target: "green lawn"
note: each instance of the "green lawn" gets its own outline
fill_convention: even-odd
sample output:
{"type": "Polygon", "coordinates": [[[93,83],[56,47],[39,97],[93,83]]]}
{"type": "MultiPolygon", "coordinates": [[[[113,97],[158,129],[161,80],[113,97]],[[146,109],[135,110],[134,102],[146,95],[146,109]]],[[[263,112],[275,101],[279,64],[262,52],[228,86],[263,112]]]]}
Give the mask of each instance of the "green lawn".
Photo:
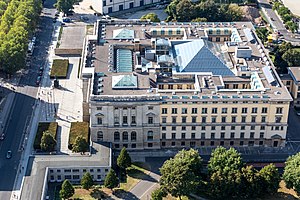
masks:
{"type": "Polygon", "coordinates": [[[69,149],[72,149],[72,145],[73,145],[75,141],[78,136],[82,136],[89,144],[89,123],[87,122],[71,122],[71,126],[69,136],[69,146],[68,144],[69,149]]]}
{"type": "Polygon", "coordinates": [[[66,78],[67,76],[69,64],[69,61],[66,59],[54,59],[53,61],[50,77],[53,78],[66,78]]]}
{"type": "Polygon", "coordinates": [[[56,122],[39,122],[38,127],[36,134],[35,141],[34,139],[34,144],[33,146],[35,150],[41,149],[40,145],[41,139],[43,135],[44,131],[49,131],[54,138],[56,138],[58,123],[56,122]]]}

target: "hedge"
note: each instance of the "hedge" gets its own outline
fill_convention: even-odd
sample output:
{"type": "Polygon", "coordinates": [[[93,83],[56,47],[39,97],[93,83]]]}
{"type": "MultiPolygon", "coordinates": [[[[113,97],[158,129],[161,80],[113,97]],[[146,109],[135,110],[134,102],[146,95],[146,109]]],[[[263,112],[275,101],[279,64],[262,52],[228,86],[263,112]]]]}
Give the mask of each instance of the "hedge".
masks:
{"type": "Polygon", "coordinates": [[[53,62],[51,71],[50,78],[66,78],[67,76],[69,64],[69,60],[65,59],[54,59],[53,62]]]}
{"type": "Polygon", "coordinates": [[[42,136],[45,131],[49,131],[51,135],[52,135],[55,140],[57,132],[58,124],[57,122],[39,122],[38,127],[36,134],[35,141],[34,139],[34,144],[33,146],[35,150],[39,150],[41,149],[40,145],[42,136]]]}
{"type": "Polygon", "coordinates": [[[88,144],[89,142],[89,123],[87,122],[71,122],[70,132],[69,133],[69,138],[68,147],[71,151],[72,149],[72,147],[75,141],[78,136],[82,136],[87,142],[88,144]]]}

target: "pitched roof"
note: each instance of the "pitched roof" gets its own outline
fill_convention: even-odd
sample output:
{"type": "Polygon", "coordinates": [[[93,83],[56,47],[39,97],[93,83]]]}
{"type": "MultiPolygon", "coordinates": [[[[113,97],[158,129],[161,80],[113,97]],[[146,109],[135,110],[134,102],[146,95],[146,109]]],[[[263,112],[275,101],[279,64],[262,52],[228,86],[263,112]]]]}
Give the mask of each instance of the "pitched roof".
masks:
{"type": "Polygon", "coordinates": [[[133,88],[137,88],[137,76],[131,75],[120,75],[118,76],[112,76],[112,88],[115,89],[124,89],[133,88]]]}
{"type": "Polygon", "coordinates": [[[234,74],[224,63],[224,61],[214,54],[210,48],[206,44],[203,39],[197,39],[199,40],[194,40],[179,44],[174,45],[174,56],[176,60],[178,67],[179,72],[211,72],[215,75],[220,75],[233,76],[234,74]]]}
{"type": "Polygon", "coordinates": [[[123,29],[118,29],[113,31],[113,39],[134,39],[134,30],[125,29],[125,28],[123,29]]]}

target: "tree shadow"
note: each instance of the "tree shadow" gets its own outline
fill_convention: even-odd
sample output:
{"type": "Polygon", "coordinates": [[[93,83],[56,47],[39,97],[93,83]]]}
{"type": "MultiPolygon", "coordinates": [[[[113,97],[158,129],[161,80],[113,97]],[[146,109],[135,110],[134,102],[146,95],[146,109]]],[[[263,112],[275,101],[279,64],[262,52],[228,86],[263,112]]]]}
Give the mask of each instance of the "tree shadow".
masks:
{"type": "Polygon", "coordinates": [[[113,193],[113,195],[114,195],[119,198],[126,200],[137,200],[140,198],[138,198],[133,194],[130,192],[128,192],[122,189],[115,189],[113,193]]]}
{"type": "Polygon", "coordinates": [[[145,180],[151,182],[157,182],[157,180],[152,177],[144,172],[133,167],[131,167],[127,169],[127,175],[133,178],[138,179],[145,180]]]}
{"type": "Polygon", "coordinates": [[[106,193],[101,190],[97,188],[93,189],[93,190],[90,194],[90,196],[96,199],[108,199],[109,197],[106,193]]]}

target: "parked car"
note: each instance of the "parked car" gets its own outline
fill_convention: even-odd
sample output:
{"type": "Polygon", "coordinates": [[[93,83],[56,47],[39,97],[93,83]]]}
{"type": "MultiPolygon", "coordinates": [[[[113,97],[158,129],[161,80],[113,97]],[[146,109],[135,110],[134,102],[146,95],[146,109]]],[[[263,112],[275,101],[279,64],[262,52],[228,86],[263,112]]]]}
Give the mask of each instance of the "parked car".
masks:
{"type": "Polygon", "coordinates": [[[71,19],[67,17],[64,17],[63,20],[63,22],[68,23],[72,22],[71,21],[71,19]]]}
{"type": "Polygon", "coordinates": [[[39,85],[41,81],[41,78],[43,77],[39,76],[38,76],[36,81],[36,85],[39,85]]]}
{"type": "Polygon", "coordinates": [[[6,158],[9,159],[12,157],[12,153],[9,149],[9,151],[7,151],[6,158]]]}
{"type": "Polygon", "coordinates": [[[5,134],[2,133],[0,136],[0,140],[4,140],[5,138],[5,134]]]}
{"type": "Polygon", "coordinates": [[[55,16],[59,16],[60,12],[58,11],[56,11],[55,14],[55,16]]]}

